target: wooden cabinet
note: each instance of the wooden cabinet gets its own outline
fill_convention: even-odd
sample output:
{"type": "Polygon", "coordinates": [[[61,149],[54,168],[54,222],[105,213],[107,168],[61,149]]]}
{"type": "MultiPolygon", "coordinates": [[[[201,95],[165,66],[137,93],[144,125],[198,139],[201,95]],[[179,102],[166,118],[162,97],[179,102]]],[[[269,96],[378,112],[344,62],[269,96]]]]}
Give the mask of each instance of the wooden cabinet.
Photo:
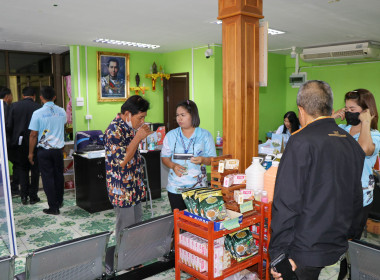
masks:
{"type": "Polygon", "coordinates": [[[180,274],[181,270],[186,272],[193,276],[191,279],[223,279],[251,266],[258,264],[258,272],[261,280],[262,278],[263,244],[263,227],[261,227],[258,235],[253,234],[253,238],[258,239],[260,244],[258,254],[255,255],[241,262],[232,261],[231,267],[224,270],[222,276],[214,277],[214,257],[214,240],[215,240],[225,235],[242,229],[258,223],[263,224],[264,222],[264,217],[263,213],[265,204],[257,203],[258,213],[244,218],[239,228],[228,230],[214,231],[214,223],[210,222],[207,224],[189,217],[184,214],[184,212],[177,209],[174,210],[174,218],[175,226],[174,230],[175,236],[175,262],[176,280],[181,280],[180,274]],[[207,257],[179,243],[179,238],[180,230],[184,230],[208,240],[208,256],[212,257],[207,257]],[[189,252],[198,257],[208,261],[208,272],[202,273],[182,263],[179,257],[179,250],[180,248],[189,252]]]}
{"type": "Polygon", "coordinates": [[[112,209],[113,207],[108,198],[106,183],[105,168],[105,161],[104,157],[91,159],[83,157],[79,155],[74,155],[75,180],[76,196],[76,202],[79,207],[91,213],[112,209]]]}

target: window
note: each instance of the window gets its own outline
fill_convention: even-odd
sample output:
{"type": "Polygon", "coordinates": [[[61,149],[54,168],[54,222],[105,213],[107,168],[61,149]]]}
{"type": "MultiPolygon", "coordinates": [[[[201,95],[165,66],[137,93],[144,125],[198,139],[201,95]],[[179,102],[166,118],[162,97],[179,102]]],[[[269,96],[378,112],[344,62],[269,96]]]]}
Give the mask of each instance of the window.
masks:
{"type": "Polygon", "coordinates": [[[27,53],[9,52],[9,62],[10,74],[52,74],[52,63],[50,54],[39,54],[27,53]]]}

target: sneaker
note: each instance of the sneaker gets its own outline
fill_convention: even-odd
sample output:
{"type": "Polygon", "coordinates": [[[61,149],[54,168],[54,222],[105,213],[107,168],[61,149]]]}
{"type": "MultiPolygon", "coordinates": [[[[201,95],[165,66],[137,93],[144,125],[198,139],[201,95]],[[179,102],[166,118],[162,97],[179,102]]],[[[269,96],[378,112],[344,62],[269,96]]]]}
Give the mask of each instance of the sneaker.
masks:
{"type": "Polygon", "coordinates": [[[37,197],[33,199],[30,199],[30,204],[32,205],[37,203],[41,201],[39,197],[37,197]]]}
{"type": "Polygon", "coordinates": [[[43,209],[43,212],[46,214],[55,215],[59,215],[60,213],[60,212],[57,208],[57,210],[52,209],[48,208],[50,209],[43,209]]]}

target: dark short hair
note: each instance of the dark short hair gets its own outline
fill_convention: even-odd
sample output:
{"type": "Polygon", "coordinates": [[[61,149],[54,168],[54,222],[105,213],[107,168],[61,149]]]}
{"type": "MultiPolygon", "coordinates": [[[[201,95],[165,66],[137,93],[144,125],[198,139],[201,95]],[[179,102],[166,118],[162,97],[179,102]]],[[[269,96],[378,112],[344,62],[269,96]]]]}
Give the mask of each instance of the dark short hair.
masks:
{"type": "Polygon", "coordinates": [[[330,86],[326,82],[318,80],[311,80],[304,83],[300,88],[297,95],[297,105],[303,108],[307,114],[313,117],[326,116],[331,116],[333,108],[333,94],[330,86]]]}
{"type": "Polygon", "coordinates": [[[50,86],[45,86],[41,87],[40,93],[43,98],[48,101],[52,101],[53,99],[56,95],[54,88],[50,86]]]}
{"type": "MultiPolygon", "coordinates": [[[[284,121],[287,117],[291,125],[292,133],[298,130],[300,125],[299,119],[294,111],[288,111],[284,116],[284,121]]],[[[287,132],[287,128],[284,124],[283,132],[281,133],[286,134],[287,132]]]]}
{"type": "Polygon", "coordinates": [[[192,127],[199,127],[200,123],[200,119],[197,106],[194,101],[188,100],[184,100],[186,101],[180,102],[178,105],[177,103],[176,110],[178,107],[182,107],[186,109],[191,116],[192,121],[191,123],[192,127]]]}
{"type": "Polygon", "coordinates": [[[11,90],[10,89],[6,87],[2,87],[0,91],[0,99],[6,98],[5,97],[6,95],[10,95],[11,94],[11,90]]]}
{"type": "Polygon", "coordinates": [[[37,92],[36,88],[31,86],[27,86],[29,87],[25,87],[22,91],[23,96],[35,96],[37,92]]]}
{"type": "Polygon", "coordinates": [[[112,62],[116,62],[118,69],[119,67],[119,61],[118,60],[114,58],[110,58],[107,63],[107,67],[109,67],[111,61],[112,62]]]}
{"type": "Polygon", "coordinates": [[[130,97],[129,97],[121,107],[121,113],[124,114],[126,110],[127,111],[129,112],[133,115],[135,115],[141,112],[147,112],[149,108],[150,104],[147,100],[138,95],[134,95],[130,97]]]}
{"type": "Polygon", "coordinates": [[[345,101],[350,100],[355,100],[358,105],[359,106],[364,110],[369,109],[371,115],[375,117],[371,120],[371,129],[376,129],[377,131],[378,123],[378,113],[374,96],[373,95],[369,90],[365,89],[356,89],[356,90],[348,92],[345,95],[345,101]]]}

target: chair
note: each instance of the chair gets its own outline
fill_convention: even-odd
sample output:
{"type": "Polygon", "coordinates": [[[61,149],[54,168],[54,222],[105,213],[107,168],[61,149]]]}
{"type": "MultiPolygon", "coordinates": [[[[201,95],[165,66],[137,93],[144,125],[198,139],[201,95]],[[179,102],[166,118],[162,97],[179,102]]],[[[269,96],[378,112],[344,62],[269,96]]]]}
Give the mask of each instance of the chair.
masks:
{"type": "Polygon", "coordinates": [[[107,275],[115,275],[116,273],[156,259],[161,258],[169,254],[174,226],[174,218],[172,213],[164,215],[129,226],[122,230],[119,237],[117,237],[116,246],[108,248],[107,253],[106,261],[107,275]]]}
{"type": "Polygon", "coordinates": [[[16,280],[35,280],[40,279],[53,280],[67,280],[72,279],[91,280],[104,278],[105,274],[105,258],[108,241],[111,233],[108,231],[71,240],[45,247],[39,249],[27,255],[25,273],[16,276],[16,280]]]}
{"type": "Polygon", "coordinates": [[[0,271],[1,279],[8,280],[12,280],[14,276],[14,269],[15,271],[14,262],[14,257],[8,256],[3,256],[5,257],[0,257],[0,271]]]}
{"type": "Polygon", "coordinates": [[[349,257],[351,265],[351,279],[360,280],[380,280],[380,246],[357,240],[352,240],[354,241],[349,241],[349,257]]]}
{"type": "MultiPolygon", "coordinates": [[[[142,155],[141,155],[143,167],[144,167],[144,178],[143,180],[145,184],[149,197],[151,212],[151,217],[152,219],[154,215],[153,212],[153,208],[152,201],[151,190],[150,190],[148,174],[147,165],[145,157],[142,155]]],[[[148,199],[146,196],[145,200],[146,202],[146,207],[148,204],[148,199]]]]}
{"type": "Polygon", "coordinates": [[[368,218],[373,219],[371,220],[379,221],[380,223],[380,175],[377,170],[372,173],[374,174],[375,182],[375,187],[373,193],[373,201],[371,210],[370,210],[368,218]]]}

